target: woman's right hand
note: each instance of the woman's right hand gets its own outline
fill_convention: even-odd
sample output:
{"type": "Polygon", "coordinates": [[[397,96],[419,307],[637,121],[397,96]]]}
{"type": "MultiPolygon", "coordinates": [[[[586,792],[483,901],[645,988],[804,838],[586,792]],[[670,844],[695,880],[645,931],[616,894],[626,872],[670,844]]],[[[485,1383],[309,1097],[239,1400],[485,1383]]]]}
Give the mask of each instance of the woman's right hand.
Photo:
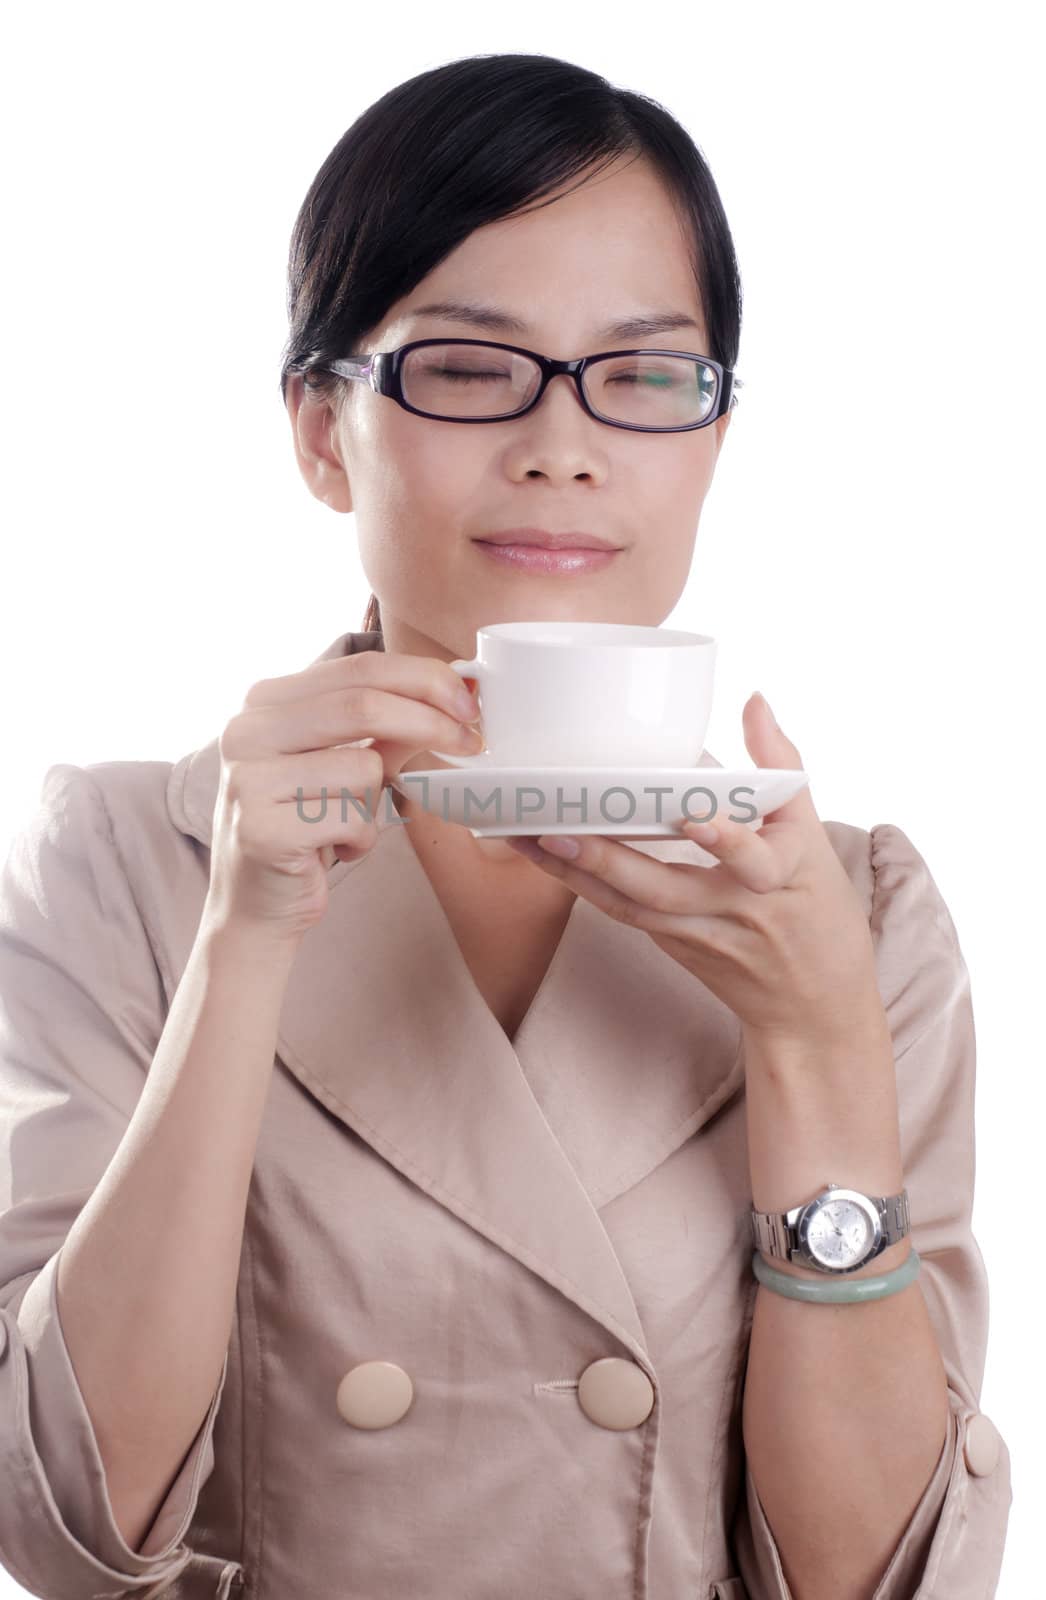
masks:
{"type": "Polygon", "coordinates": [[[375,817],[383,788],[416,752],[440,749],[479,752],[483,738],[464,724],[478,720],[478,705],[455,670],[437,658],[369,651],[313,664],[299,673],[255,682],[218,739],[221,767],[205,915],[213,926],[261,929],[279,937],[297,938],[322,918],[327,906],[327,873],[334,860],[354,861],[373,849],[379,832],[375,817]],[[359,800],[359,808],[341,794],[343,789],[359,800]],[[326,815],[321,818],[323,789],[327,792],[326,815]]]}

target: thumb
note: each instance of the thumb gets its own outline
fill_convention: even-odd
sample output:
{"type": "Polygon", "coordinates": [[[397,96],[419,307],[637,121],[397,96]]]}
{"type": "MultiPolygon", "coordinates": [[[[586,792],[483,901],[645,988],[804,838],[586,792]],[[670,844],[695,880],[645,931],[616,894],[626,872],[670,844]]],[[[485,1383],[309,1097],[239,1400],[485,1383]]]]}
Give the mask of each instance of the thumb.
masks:
{"type": "MultiPolygon", "coordinates": [[[[799,750],[779,726],[768,703],[762,693],[757,691],[747,701],[742,713],[743,731],[746,746],[757,767],[802,770],[803,762],[799,750]]],[[[790,800],[773,811],[773,817],[810,818],[817,815],[808,783],[790,800]]]]}

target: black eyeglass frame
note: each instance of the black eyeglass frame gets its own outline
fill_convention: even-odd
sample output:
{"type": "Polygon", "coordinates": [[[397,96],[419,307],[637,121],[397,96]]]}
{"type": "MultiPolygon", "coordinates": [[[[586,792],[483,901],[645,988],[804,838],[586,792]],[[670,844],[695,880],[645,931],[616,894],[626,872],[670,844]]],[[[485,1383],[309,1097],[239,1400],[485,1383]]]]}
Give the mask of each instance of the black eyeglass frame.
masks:
{"type": "Polygon", "coordinates": [[[688,351],[644,348],[616,350],[569,360],[555,360],[528,349],[495,341],[454,337],[420,339],[391,350],[315,363],[316,367],[347,379],[369,383],[374,392],[395,400],[405,411],[434,420],[475,424],[507,421],[526,414],[537,406],[552,378],[563,373],[573,378],[580,402],[588,415],[608,425],[638,431],[663,433],[694,430],[710,425],[736,403],[743,381],[731,370],[711,358],[688,351]],[[542,375],[536,392],[525,405],[512,412],[483,417],[451,417],[419,409],[406,400],[402,388],[402,366],[407,354],[417,348],[438,345],[466,345],[499,349],[528,357],[539,366],[542,375]],[[716,372],[718,380],[717,402],[712,413],[696,422],[665,427],[629,423],[602,415],[589,402],[582,383],[583,372],[598,362],[630,355],[676,355],[705,364],[716,372]]]}

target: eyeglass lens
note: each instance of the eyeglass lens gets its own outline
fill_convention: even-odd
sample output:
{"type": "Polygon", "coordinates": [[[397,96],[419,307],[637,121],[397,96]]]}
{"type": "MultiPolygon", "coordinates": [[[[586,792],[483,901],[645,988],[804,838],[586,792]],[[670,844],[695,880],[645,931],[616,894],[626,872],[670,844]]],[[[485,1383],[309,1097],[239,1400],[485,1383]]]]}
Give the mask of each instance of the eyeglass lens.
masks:
{"type": "MultiPolygon", "coordinates": [[[[530,358],[499,347],[480,347],[450,342],[409,350],[400,371],[404,396],[416,409],[450,418],[485,418],[516,413],[531,400],[540,383],[540,368],[530,358]]],[[[653,352],[602,359],[585,369],[582,379],[587,399],[595,411],[610,419],[652,427],[674,427],[703,420],[715,407],[718,385],[718,372],[700,359],[653,352]]]]}

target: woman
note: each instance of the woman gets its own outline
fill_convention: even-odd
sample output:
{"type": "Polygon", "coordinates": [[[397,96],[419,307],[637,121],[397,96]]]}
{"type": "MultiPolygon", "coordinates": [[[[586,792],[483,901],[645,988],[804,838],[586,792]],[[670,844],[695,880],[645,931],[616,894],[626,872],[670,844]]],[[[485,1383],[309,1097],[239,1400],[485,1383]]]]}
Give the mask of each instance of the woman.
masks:
{"type": "MultiPolygon", "coordinates": [[[[984,1267],[972,1233],[974,1042],[967,974],[948,913],[923,859],[898,827],[822,823],[806,789],[755,833],[719,817],[720,834],[641,844],[586,837],[577,856],[475,837],[389,787],[397,773],[437,765],[436,750],[477,750],[477,707],[449,665],[490,621],[532,617],[660,624],[686,585],[701,508],[726,434],[741,315],[738,269],[716,186],[690,137],[661,107],[562,60],[509,54],[454,61],[396,87],[350,127],[317,174],[294,228],[283,386],[299,467],[312,494],[355,519],[373,599],[361,632],[341,635],[304,671],[256,683],[217,740],[180,760],[51,767],[36,822],[15,841],[3,881],[4,1123],[11,1183],[0,1225],[0,1559],[39,1595],[466,1596],[772,1598],[994,1593],[1011,1499],[1008,1449],[978,1406],[989,1310],[984,1267]],[[707,386],[683,425],[640,430],[592,370],[538,390],[533,359],[671,351],[707,386]],[[493,540],[518,527],[597,534],[615,548],[610,560],[540,565],[493,540]],[[799,1208],[824,1254],[783,1257],[751,1219],[799,1208]],[[509,398],[464,411],[450,390],[477,350],[509,398]],[[843,1236],[856,1217],[828,1185],[871,1198],[880,1229],[873,1242],[843,1236]],[[345,788],[361,804],[312,816],[298,801],[345,788]],[[371,358],[421,341],[384,388],[371,358]]],[[[758,695],[744,708],[745,743],[758,766],[802,766],[758,695]]]]}

